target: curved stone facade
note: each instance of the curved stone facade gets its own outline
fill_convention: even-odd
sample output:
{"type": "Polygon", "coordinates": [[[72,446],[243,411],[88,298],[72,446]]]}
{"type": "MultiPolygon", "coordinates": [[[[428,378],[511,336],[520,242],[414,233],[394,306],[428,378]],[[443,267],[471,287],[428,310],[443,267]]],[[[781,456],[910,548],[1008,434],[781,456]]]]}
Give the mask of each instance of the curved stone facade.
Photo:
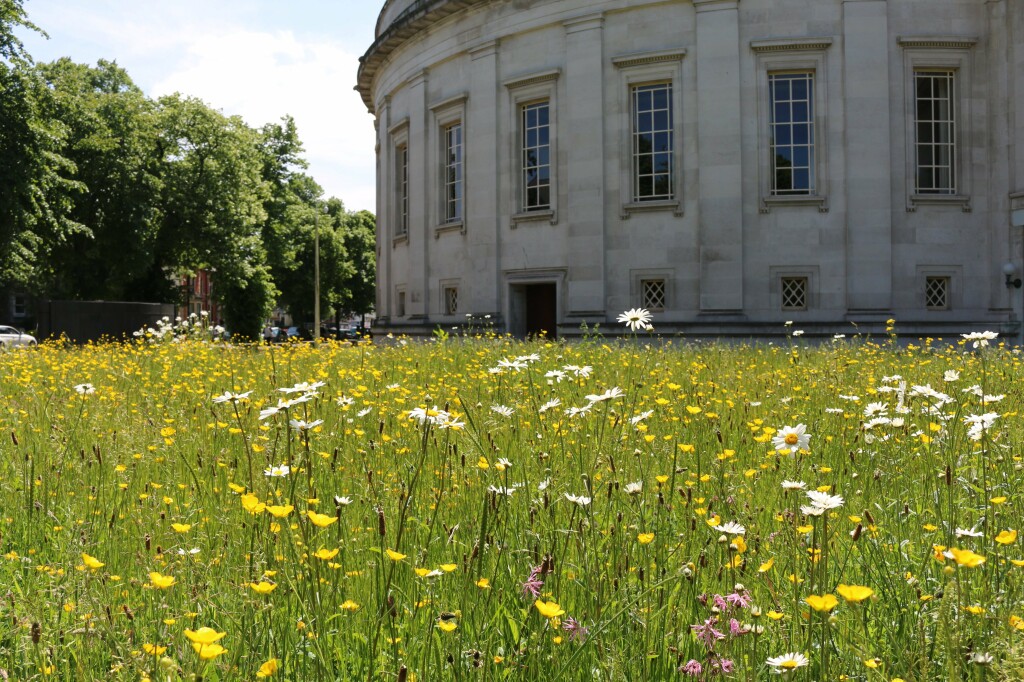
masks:
{"type": "Polygon", "coordinates": [[[381,12],[375,43],[362,58],[357,87],[378,124],[378,323],[380,329],[424,334],[486,315],[499,330],[572,335],[584,324],[619,329],[614,319],[628,307],[651,308],[658,332],[734,336],[783,333],[786,320],[810,334],[881,332],[890,317],[908,335],[945,335],[985,328],[1018,335],[1023,290],[1011,286],[1021,272],[1024,216],[1024,5],[1011,0],[388,0],[381,12]]]}

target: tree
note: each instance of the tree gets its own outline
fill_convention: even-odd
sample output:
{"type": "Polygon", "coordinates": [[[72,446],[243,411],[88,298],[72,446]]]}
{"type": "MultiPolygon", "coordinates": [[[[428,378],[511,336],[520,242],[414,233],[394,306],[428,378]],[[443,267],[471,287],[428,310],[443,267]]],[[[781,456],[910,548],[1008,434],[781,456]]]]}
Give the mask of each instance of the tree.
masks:
{"type": "Polygon", "coordinates": [[[47,116],[65,123],[66,135],[61,153],[77,167],[76,178],[87,188],[75,201],[70,215],[75,222],[87,226],[89,231],[77,233],[56,246],[48,260],[49,272],[46,278],[51,297],[78,299],[145,300],[150,292],[161,292],[166,275],[152,273],[160,217],[161,161],[158,155],[157,108],[115,63],[102,60],[94,67],[74,63],[66,58],[39,67],[41,74],[53,94],[47,116]],[[154,276],[161,278],[159,282],[149,281],[154,276]]]}
{"type": "Polygon", "coordinates": [[[46,36],[39,28],[29,21],[23,7],[23,0],[0,0],[0,60],[11,62],[31,63],[31,58],[25,50],[22,43],[15,34],[15,29],[22,26],[46,36]]]}
{"type": "MultiPolygon", "coordinates": [[[[74,179],[75,165],[60,153],[68,131],[61,121],[44,115],[54,97],[34,68],[24,61],[17,60],[12,64],[0,60],[0,284],[13,284],[31,291],[38,291],[41,284],[38,271],[50,251],[76,234],[88,231],[72,217],[73,202],[85,187],[74,179]]],[[[0,24],[0,55],[19,54],[20,44],[15,42],[13,47],[3,35],[9,25],[0,24]]],[[[0,6],[8,13],[11,7],[9,0],[0,6]]]]}
{"type": "Polygon", "coordinates": [[[262,160],[258,150],[258,135],[238,117],[227,117],[196,99],[174,95],[160,99],[161,134],[158,143],[163,161],[161,221],[154,266],[166,271],[173,268],[195,271],[201,268],[216,269],[216,290],[220,292],[229,329],[237,335],[256,339],[275,299],[276,291],[266,260],[261,228],[266,218],[264,203],[267,197],[266,184],[261,176],[262,160]]]}
{"type": "MultiPolygon", "coordinates": [[[[374,310],[376,285],[375,281],[376,267],[376,217],[368,211],[364,210],[359,212],[340,213],[342,234],[346,253],[351,266],[350,273],[342,285],[343,294],[339,303],[340,309],[346,313],[364,315],[374,310]]],[[[332,200],[337,202],[339,209],[343,210],[340,201],[332,200]]]]}

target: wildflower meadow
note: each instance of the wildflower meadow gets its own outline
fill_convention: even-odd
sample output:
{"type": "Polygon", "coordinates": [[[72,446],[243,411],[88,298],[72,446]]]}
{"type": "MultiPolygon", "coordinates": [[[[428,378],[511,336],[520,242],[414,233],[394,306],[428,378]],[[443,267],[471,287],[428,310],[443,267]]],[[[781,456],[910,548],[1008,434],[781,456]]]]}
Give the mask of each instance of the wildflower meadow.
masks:
{"type": "Polygon", "coordinates": [[[657,337],[644,310],[623,317],[629,338],[523,342],[487,333],[382,343],[258,346],[149,334],[128,343],[75,346],[52,344],[0,355],[0,679],[23,680],[673,680],[1018,680],[1024,678],[1024,559],[1020,355],[991,332],[899,345],[894,338],[850,336],[812,345],[795,330],[780,343],[696,344],[657,337]]]}

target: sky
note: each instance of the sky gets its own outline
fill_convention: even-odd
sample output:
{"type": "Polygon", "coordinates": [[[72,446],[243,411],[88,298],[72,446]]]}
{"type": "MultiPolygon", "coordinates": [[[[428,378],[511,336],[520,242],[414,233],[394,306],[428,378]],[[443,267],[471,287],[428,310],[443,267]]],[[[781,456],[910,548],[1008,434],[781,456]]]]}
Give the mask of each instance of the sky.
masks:
{"type": "Polygon", "coordinates": [[[229,115],[239,115],[253,128],[290,114],[295,120],[310,168],[306,171],[324,188],[325,195],[339,197],[349,210],[375,210],[375,164],[373,119],[354,89],[359,58],[371,44],[382,0],[28,0],[23,4],[30,20],[49,35],[48,39],[29,32],[19,33],[28,51],[38,63],[68,57],[79,63],[95,64],[99,58],[116,61],[146,94],[154,98],[175,92],[198,98],[229,115]]]}

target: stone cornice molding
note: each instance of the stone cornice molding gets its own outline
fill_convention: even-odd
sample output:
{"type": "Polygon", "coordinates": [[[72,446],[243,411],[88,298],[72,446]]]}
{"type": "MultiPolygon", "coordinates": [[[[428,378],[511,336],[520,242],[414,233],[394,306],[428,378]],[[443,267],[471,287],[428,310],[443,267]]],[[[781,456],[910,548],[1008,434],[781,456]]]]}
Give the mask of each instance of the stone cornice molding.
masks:
{"type": "Polygon", "coordinates": [[[619,68],[625,68],[656,63],[671,62],[677,62],[682,60],[687,53],[687,49],[677,49],[673,50],[630,54],[612,58],[612,64],[619,68]]]}
{"type": "Polygon", "coordinates": [[[569,19],[562,22],[567,34],[590,30],[601,29],[604,21],[603,12],[599,12],[580,16],[569,19]]]}
{"type": "Polygon", "coordinates": [[[464,92],[436,103],[430,105],[429,108],[431,111],[436,112],[446,109],[462,105],[468,100],[468,93],[464,92]]]}
{"type": "Polygon", "coordinates": [[[557,80],[561,74],[560,68],[521,76],[502,82],[503,86],[509,89],[514,89],[527,86],[557,80]]]}
{"type": "Polygon", "coordinates": [[[382,31],[360,60],[355,89],[359,92],[368,110],[374,114],[374,107],[370,91],[372,82],[379,68],[397,48],[422,30],[455,13],[482,4],[489,0],[416,0],[382,31]]]}
{"type": "Polygon", "coordinates": [[[807,51],[823,51],[832,45],[833,39],[829,37],[819,38],[779,39],[756,40],[749,43],[753,52],[758,53],[807,51]]]}
{"type": "Polygon", "coordinates": [[[469,49],[468,52],[471,60],[475,60],[497,54],[500,42],[498,39],[493,39],[477,45],[469,49]]]}
{"type": "Polygon", "coordinates": [[[896,41],[903,49],[957,49],[964,50],[972,48],[977,44],[979,39],[973,36],[899,36],[896,41]]]}
{"type": "Polygon", "coordinates": [[[389,136],[394,136],[399,133],[406,131],[409,127],[410,118],[406,116],[390,127],[389,126],[388,132],[389,136]]]}
{"type": "Polygon", "coordinates": [[[691,0],[697,13],[710,11],[729,10],[738,10],[739,0],[691,0]]]}

